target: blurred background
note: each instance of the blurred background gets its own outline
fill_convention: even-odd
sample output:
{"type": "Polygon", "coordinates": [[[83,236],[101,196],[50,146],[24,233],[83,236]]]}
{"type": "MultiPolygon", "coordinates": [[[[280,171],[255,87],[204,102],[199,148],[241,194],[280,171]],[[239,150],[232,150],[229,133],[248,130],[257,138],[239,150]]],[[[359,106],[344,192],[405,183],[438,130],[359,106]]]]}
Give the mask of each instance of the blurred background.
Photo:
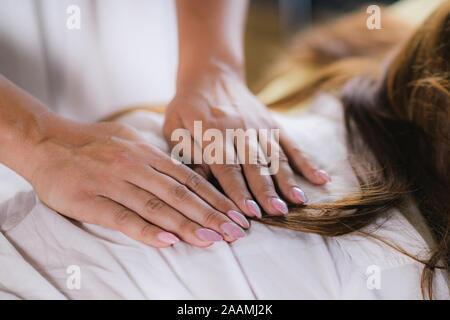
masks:
{"type": "Polygon", "coordinates": [[[259,81],[280,53],[289,43],[292,36],[299,31],[349,12],[359,9],[365,10],[370,4],[387,5],[396,2],[396,0],[382,0],[378,1],[358,0],[251,0],[247,22],[246,39],[247,81],[250,89],[255,89],[259,81]]]}

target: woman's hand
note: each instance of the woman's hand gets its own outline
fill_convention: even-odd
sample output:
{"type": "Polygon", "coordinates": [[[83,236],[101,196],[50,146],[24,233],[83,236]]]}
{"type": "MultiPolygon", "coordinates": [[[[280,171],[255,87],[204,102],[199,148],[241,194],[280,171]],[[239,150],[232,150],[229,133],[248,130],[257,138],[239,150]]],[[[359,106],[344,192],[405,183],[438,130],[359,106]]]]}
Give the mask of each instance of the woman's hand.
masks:
{"type": "MultiPolygon", "coordinates": [[[[179,141],[171,141],[171,136],[176,128],[187,128],[194,138],[194,121],[201,121],[203,131],[212,128],[218,129],[226,136],[226,129],[275,129],[279,128],[268,111],[247,88],[243,80],[242,74],[217,61],[209,61],[194,71],[191,67],[189,72],[179,73],[176,95],[168,107],[163,131],[166,139],[172,146],[179,141]]],[[[298,171],[311,182],[315,184],[324,184],[330,180],[329,176],[310,162],[297,146],[281,129],[279,144],[274,146],[279,148],[279,169],[273,176],[260,174],[262,163],[226,164],[211,164],[209,167],[225,192],[246,215],[261,217],[261,212],[254,200],[258,202],[267,213],[274,215],[286,214],[288,210],[286,205],[281,196],[290,202],[300,204],[306,202],[307,198],[296,182],[294,176],[294,170],[298,171]]],[[[245,146],[245,153],[249,155],[249,150],[260,151],[268,155],[266,148],[261,141],[252,144],[249,140],[245,146]]],[[[204,141],[196,141],[204,148],[209,144],[204,141]]],[[[234,145],[229,150],[234,150],[234,145]]]]}
{"type": "Polygon", "coordinates": [[[235,205],[199,175],[182,164],[176,164],[168,155],[145,142],[134,129],[115,123],[101,123],[89,125],[72,124],[72,128],[61,137],[45,139],[36,146],[31,154],[34,160],[28,171],[30,175],[29,179],[40,199],[50,207],[67,217],[121,231],[128,236],[145,244],[155,247],[166,247],[181,240],[199,247],[207,246],[216,241],[237,239],[245,235],[243,229],[232,222],[231,218],[245,228],[249,226],[246,218],[236,211],[235,205]]]}

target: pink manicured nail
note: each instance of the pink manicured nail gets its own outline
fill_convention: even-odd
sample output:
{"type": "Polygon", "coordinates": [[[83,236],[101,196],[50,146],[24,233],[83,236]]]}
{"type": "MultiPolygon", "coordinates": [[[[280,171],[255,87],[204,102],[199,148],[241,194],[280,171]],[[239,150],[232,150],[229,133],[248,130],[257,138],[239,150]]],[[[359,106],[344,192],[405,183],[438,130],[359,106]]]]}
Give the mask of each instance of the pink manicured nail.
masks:
{"type": "Polygon", "coordinates": [[[181,240],[179,238],[172,234],[168,232],[160,232],[159,234],[158,232],[157,238],[161,241],[172,245],[173,244],[177,243],[181,240]]]}
{"type": "Polygon", "coordinates": [[[316,175],[320,177],[322,179],[327,182],[331,182],[331,177],[323,170],[318,170],[316,173],[316,175]]]}
{"type": "Polygon", "coordinates": [[[301,189],[297,187],[293,187],[292,189],[292,193],[296,199],[302,203],[304,203],[308,202],[308,199],[306,195],[301,189]]]}
{"type": "Polygon", "coordinates": [[[225,223],[224,223],[220,226],[222,231],[228,235],[236,239],[244,237],[246,234],[244,230],[235,224],[231,222],[227,222],[225,223]]]}
{"type": "Polygon", "coordinates": [[[214,231],[210,229],[205,228],[201,228],[196,230],[196,235],[201,239],[205,241],[211,242],[215,242],[222,241],[223,239],[223,237],[221,235],[214,231]]]}
{"type": "Polygon", "coordinates": [[[288,208],[285,202],[278,198],[272,198],[271,202],[273,207],[278,211],[282,213],[283,214],[287,214],[288,212],[288,208]]]}
{"type": "Polygon", "coordinates": [[[248,228],[249,227],[249,223],[245,216],[238,212],[234,210],[231,210],[227,212],[227,216],[235,222],[244,228],[248,228]]]}
{"type": "Polygon", "coordinates": [[[246,200],[247,208],[248,206],[249,211],[257,217],[260,218],[262,217],[261,211],[258,205],[255,201],[251,200],[246,200]]]}

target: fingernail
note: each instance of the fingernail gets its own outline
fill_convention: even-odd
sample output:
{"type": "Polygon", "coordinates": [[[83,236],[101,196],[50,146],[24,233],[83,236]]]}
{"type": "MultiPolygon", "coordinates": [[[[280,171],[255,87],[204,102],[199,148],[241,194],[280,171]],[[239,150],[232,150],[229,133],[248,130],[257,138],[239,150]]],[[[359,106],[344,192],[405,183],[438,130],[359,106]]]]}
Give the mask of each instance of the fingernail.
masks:
{"type": "Polygon", "coordinates": [[[247,219],[246,219],[244,215],[234,210],[231,210],[227,212],[227,216],[235,222],[244,228],[248,228],[249,227],[249,223],[247,219]]]}
{"type": "Polygon", "coordinates": [[[331,182],[331,178],[328,174],[328,173],[323,170],[318,170],[316,174],[322,179],[326,181],[327,182],[331,182]]]}
{"type": "Polygon", "coordinates": [[[248,208],[250,212],[259,218],[263,217],[262,216],[261,211],[258,205],[255,201],[251,200],[246,200],[246,203],[248,208]]]}
{"type": "Polygon", "coordinates": [[[305,193],[301,189],[297,187],[293,187],[292,190],[292,192],[295,198],[302,203],[304,203],[308,202],[308,199],[305,193]]]}
{"type": "Polygon", "coordinates": [[[285,202],[278,198],[272,198],[271,202],[273,207],[277,210],[283,214],[287,214],[288,212],[288,208],[285,202]]]}
{"type": "Polygon", "coordinates": [[[173,244],[177,243],[181,240],[180,239],[171,233],[167,232],[160,232],[159,234],[158,232],[157,238],[161,241],[172,245],[173,244]]]}
{"type": "Polygon", "coordinates": [[[223,223],[220,227],[223,232],[232,237],[236,239],[244,237],[246,234],[244,230],[235,224],[231,222],[225,222],[227,223],[223,223]]]}
{"type": "Polygon", "coordinates": [[[205,228],[201,228],[196,230],[196,235],[201,239],[205,241],[211,242],[215,242],[222,241],[223,239],[223,237],[221,235],[214,231],[210,229],[205,228]]]}

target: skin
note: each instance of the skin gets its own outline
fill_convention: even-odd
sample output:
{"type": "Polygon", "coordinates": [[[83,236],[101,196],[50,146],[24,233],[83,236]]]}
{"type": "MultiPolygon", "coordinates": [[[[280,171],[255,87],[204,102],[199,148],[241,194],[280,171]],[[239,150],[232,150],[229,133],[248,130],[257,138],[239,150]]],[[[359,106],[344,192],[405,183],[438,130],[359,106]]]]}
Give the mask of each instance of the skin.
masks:
{"type": "Polygon", "coordinates": [[[237,207],[202,177],[184,165],[174,163],[168,155],[145,142],[134,129],[115,123],[80,124],[60,117],[0,75],[0,161],[30,182],[40,199],[50,207],[67,217],[117,230],[136,240],[153,247],[167,247],[173,243],[160,240],[167,239],[167,232],[192,245],[202,247],[210,245],[212,241],[204,241],[197,236],[196,231],[204,227],[214,230],[229,241],[234,239],[221,230],[222,224],[232,222],[224,213],[237,207]]]}
{"type": "MultiPolygon", "coordinates": [[[[201,166],[201,172],[206,176],[212,173],[224,191],[247,216],[255,216],[248,206],[247,200],[256,200],[265,212],[274,215],[284,214],[274,204],[273,200],[283,198],[289,202],[300,204],[305,202],[294,195],[293,188],[299,188],[295,180],[295,170],[315,184],[324,184],[331,180],[329,176],[315,166],[283,131],[272,118],[267,109],[248,89],[245,83],[243,47],[243,33],[247,2],[242,0],[217,0],[213,1],[191,0],[177,0],[177,6],[179,41],[179,66],[177,78],[177,91],[166,112],[163,132],[169,144],[174,145],[178,141],[171,141],[171,133],[178,128],[186,128],[194,137],[194,121],[201,120],[203,129],[216,128],[222,131],[225,138],[225,129],[280,129],[280,168],[277,174],[270,176],[261,175],[259,169],[264,164],[214,164],[201,166]]],[[[251,149],[256,150],[262,146],[246,143],[246,154],[251,149]]],[[[206,147],[208,142],[202,141],[202,148],[206,147]]]]}
{"type": "MultiPolygon", "coordinates": [[[[210,246],[214,240],[202,238],[197,232],[206,228],[215,235],[215,241],[232,241],[245,235],[226,215],[231,210],[238,210],[249,216],[255,216],[246,205],[246,200],[255,199],[270,214],[282,214],[269,199],[281,198],[274,187],[290,202],[302,203],[290,193],[295,185],[293,170],[297,170],[313,183],[322,184],[328,181],[302,153],[285,134],[281,133],[282,156],[279,173],[273,177],[259,175],[258,165],[202,165],[192,170],[181,164],[175,164],[168,155],[145,142],[135,130],[117,123],[82,124],[62,118],[5,78],[0,75],[0,161],[30,182],[40,199],[51,208],[67,217],[117,230],[136,240],[153,247],[166,247],[180,240],[199,247],[210,246]],[[211,173],[216,177],[228,197],[224,196],[205,179],[211,173]]],[[[224,0],[206,1],[191,0],[177,2],[180,39],[180,59],[176,94],[167,111],[164,132],[170,143],[170,133],[177,128],[192,129],[193,120],[202,120],[204,129],[217,128],[223,131],[227,128],[278,128],[266,109],[249,91],[245,85],[242,43],[242,33],[247,4],[240,0],[224,0]]],[[[259,148],[249,144],[247,148],[259,148]]]]}

